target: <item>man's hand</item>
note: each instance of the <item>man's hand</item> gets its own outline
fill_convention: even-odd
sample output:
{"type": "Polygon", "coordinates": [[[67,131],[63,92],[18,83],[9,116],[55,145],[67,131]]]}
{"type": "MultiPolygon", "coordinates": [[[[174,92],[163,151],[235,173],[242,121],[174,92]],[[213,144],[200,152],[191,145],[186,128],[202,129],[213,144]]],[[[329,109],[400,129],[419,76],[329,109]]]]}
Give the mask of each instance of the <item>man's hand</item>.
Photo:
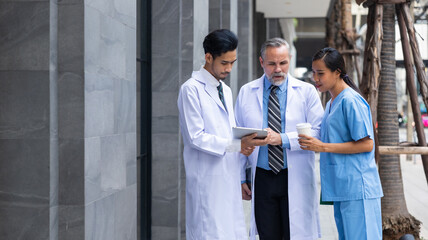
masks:
{"type": "Polygon", "coordinates": [[[241,148],[240,154],[241,153],[246,156],[248,156],[246,157],[250,156],[255,148],[254,146],[251,147],[241,148]]]}
{"type": "Polygon", "coordinates": [[[250,186],[246,183],[242,183],[244,184],[241,184],[242,195],[242,199],[245,200],[251,200],[252,197],[250,196],[252,195],[251,190],[249,187],[250,186]]]}
{"type": "Polygon", "coordinates": [[[268,135],[265,138],[261,139],[256,139],[257,135],[257,133],[255,133],[245,136],[241,138],[241,149],[243,149],[247,147],[262,146],[266,145],[268,143],[268,139],[270,139],[270,135],[268,131],[268,135]]]}
{"type": "Polygon", "coordinates": [[[269,128],[267,128],[268,134],[269,139],[266,140],[268,140],[267,144],[272,145],[281,145],[282,147],[282,139],[280,134],[276,132],[269,128]]]}

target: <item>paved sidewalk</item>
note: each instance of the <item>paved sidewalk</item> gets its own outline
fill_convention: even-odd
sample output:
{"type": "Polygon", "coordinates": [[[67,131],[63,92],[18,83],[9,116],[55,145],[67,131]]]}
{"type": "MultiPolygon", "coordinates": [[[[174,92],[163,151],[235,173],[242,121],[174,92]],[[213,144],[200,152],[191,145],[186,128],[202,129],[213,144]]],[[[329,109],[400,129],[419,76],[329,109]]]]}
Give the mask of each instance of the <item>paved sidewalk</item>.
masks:
{"type": "MultiPolygon", "coordinates": [[[[406,155],[401,155],[401,165],[405,195],[407,206],[410,213],[416,218],[422,222],[420,236],[424,239],[428,239],[428,185],[424,173],[421,160],[420,155],[414,155],[412,161],[406,161],[406,155]]],[[[319,208],[320,216],[322,239],[334,240],[338,239],[333,213],[333,206],[325,205],[321,205],[319,208]]],[[[246,216],[247,226],[249,226],[250,212],[251,205],[249,201],[244,201],[244,209],[246,216]]],[[[318,191],[320,190],[319,167],[319,154],[316,154],[316,170],[318,187],[318,191]]]]}

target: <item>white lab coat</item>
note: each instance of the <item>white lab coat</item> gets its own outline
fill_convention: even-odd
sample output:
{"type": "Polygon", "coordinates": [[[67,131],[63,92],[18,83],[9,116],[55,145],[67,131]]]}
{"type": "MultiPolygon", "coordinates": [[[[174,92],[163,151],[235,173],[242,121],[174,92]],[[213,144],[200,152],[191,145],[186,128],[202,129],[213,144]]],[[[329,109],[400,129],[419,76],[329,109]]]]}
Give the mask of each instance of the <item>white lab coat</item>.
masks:
{"type": "MultiPolygon", "coordinates": [[[[288,75],[286,118],[286,133],[290,141],[290,149],[286,149],[288,169],[289,219],[290,217],[290,234],[292,240],[311,240],[321,237],[318,212],[319,198],[317,194],[317,188],[315,174],[315,157],[312,151],[301,150],[298,140],[298,135],[296,131],[296,124],[306,122],[311,123],[313,136],[319,137],[320,127],[324,110],[321,104],[319,96],[317,92],[313,86],[309,84],[296,79],[288,75]]],[[[263,127],[262,109],[263,105],[263,89],[264,75],[262,77],[243,86],[240,91],[237,99],[235,109],[237,126],[259,128],[263,127]]],[[[251,164],[252,180],[252,197],[253,195],[251,220],[250,239],[254,239],[257,234],[257,230],[254,215],[254,197],[255,193],[254,184],[254,179],[259,151],[259,147],[258,146],[248,158],[241,154],[241,180],[245,179],[245,165],[247,161],[251,164]]]]}
{"type": "Polygon", "coordinates": [[[183,155],[186,173],[186,240],[209,240],[213,239],[230,240],[237,240],[248,239],[246,231],[242,202],[240,178],[240,161],[238,152],[226,153],[225,150],[232,138],[231,128],[235,125],[232,94],[231,89],[223,83],[223,88],[227,111],[220,100],[217,88],[205,80],[214,77],[202,67],[201,70],[193,72],[192,77],[181,86],[178,99],[179,116],[184,145],[183,155]]]}

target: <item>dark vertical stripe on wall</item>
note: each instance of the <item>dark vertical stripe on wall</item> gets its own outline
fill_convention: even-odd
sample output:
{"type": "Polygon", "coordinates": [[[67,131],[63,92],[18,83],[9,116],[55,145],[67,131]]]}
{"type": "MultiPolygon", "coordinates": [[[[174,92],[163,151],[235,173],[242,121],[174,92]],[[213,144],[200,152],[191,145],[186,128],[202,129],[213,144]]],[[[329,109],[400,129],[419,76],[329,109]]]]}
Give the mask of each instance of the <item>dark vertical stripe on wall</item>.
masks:
{"type": "Polygon", "coordinates": [[[141,179],[140,185],[141,195],[141,240],[151,239],[151,176],[152,146],[151,142],[152,133],[151,129],[152,123],[152,107],[151,60],[151,30],[152,18],[151,14],[152,8],[151,0],[141,0],[140,17],[140,47],[140,54],[141,58],[139,61],[141,68],[140,72],[141,90],[141,103],[140,101],[141,110],[141,173],[140,171],[141,179]]]}
{"type": "Polygon", "coordinates": [[[50,188],[49,211],[49,240],[58,240],[58,192],[59,180],[59,162],[58,129],[58,63],[57,59],[58,53],[58,9],[57,0],[50,0],[50,17],[49,21],[50,31],[50,54],[49,58],[50,63],[49,68],[49,82],[50,124],[49,122],[50,128],[49,134],[50,138],[50,188]]]}

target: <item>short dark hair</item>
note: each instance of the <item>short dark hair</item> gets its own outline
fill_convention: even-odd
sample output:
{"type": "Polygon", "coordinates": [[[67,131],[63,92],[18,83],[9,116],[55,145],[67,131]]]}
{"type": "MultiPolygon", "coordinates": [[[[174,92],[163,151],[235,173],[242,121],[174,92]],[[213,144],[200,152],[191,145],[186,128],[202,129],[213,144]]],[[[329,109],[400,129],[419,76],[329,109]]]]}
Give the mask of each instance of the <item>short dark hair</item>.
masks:
{"type": "Polygon", "coordinates": [[[227,29],[219,29],[213,31],[206,36],[203,42],[203,45],[205,53],[209,53],[215,58],[227,52],[232,51],[236,49],[238,44],[238,39],[236,35],[234,33],[227,29]]]}
{"type": "Polygon", "coordinates": [[[346,84],[352,88],[357,92],[361,94],[361,93],[358,88],[349,76],[347,75],[345,66],[345,62],[343,57],[339,52],[339,51],[335,49],[330,47],[327,47],[320,50],[313,56],[312,61],[313,62],[318,60],[322,60],[325,64],[328,69],[333,72],[337,70],[340,74],[340,78],[344,80],[346,84]]]}

